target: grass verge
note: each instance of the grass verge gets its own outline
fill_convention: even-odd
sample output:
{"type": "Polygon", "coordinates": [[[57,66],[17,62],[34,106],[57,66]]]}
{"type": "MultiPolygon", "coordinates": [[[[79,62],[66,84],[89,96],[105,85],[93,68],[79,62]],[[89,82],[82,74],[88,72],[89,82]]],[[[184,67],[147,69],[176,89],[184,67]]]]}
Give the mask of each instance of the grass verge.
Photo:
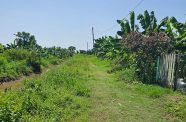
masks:
{"type": "Polygon", "coordinates": [[[86,78],[84,74],[87,67],[85,60],[79,60],[78,56],[73,58],[68,60],[63,63],[57,68],[51,70],[44,75],[40,78],[36,80],[26,80],[23,88],[19,91],[10,90],[6,90],[0,93],[0,121],[58,121],[66,121],[83,120],[87,118],[81,114],[87,115],[86,114],[88,107],[88,103],[89,91],[85,85],[86,78]]]}

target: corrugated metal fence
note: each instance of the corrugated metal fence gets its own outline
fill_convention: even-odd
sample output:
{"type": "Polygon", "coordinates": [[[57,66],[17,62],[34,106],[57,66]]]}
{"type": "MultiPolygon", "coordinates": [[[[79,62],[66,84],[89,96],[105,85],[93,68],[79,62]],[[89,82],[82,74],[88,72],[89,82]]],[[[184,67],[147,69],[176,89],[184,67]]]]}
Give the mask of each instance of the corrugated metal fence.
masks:
{"type": "Polygon", "coordinates": [[[173,53],[169,54],[163,54],[162,56],[158,57],[157,62],[156,80],[156,81],[161,83],[162,84],[166,86],[171,87],[173,88],[174,86],[176,74],[176,66],[177,58],[177,54],[173,53]]]}

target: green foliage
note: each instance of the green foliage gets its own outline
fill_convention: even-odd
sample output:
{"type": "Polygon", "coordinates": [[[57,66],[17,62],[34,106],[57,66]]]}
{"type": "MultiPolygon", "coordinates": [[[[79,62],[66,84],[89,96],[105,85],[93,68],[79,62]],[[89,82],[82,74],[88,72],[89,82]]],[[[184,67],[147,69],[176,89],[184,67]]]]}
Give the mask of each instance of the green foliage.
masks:
{"type": "Polygon", "coordinates": [[[74,56],[72,55],[75,54],[76,48],[73,46],[72,46],[68,47],[68,48],[70,55],[70,56],[74,56]]]}
{"type": "Polygon", "coordinates": [[[142,33],[146,35],[147,35],[152,32],[157,30],[157,19],[155,18],[154,11],[150,12],[152,13],[150,15],[147,10],[145,12],[144,10],[144,14],[145,15],[139,14],[137,18],[138,19],[140,23],[142,28],[143,28],[144,31],[142,33]]]}
{"type": "Polygon", "coordinates": [[[97,39],[95,44],[94,45],[94,49],[93,49],[97,55],[98,57],[103,58],[112,59],[116,58],[119,53],[119,49],[121,48],[120,45],[118,37],[115,38],[110,36],[108,37],[103,37],[99,39],[97,39]]]}
{"type": "Polygon", "coordinates": [[[37,47],[38,46],[36,40],[35,41],[35,36],[34,35],[30,35],[30,33],[24,32],[18,32],[17,34],[13,34],[16,36],[15,43],[16,46],[19,47],[27,49],[33,49],[37,47]]]}
{"type": "Polygon", "coordinates": [[[0,53],[3,53],[4,49],[4,47],[0,42],[0,53]]]}
{"type": "Polygon", "coordinates": [[[141,80],[147,83],[151,83],[155,81],[155,69],[157,57],[164,53],[170,53],[175,51],[185,54],[186,34],[186,26],[184,23],[180,23],[173,17],[170,18],[166,17],[159,25],[155,16],[154,11],[149,13],[146,9],[143,14],[138,14],[137,19],[143,28],[143,32],[138,32],[138,28],[135,24],[135,15],[134,11],[130,12],[130,21],[126,19],[116,20],[121,27],[121,31],[118,31],[118,35],[122,37],[122,39],[111,37],[104,37],[97,39],[93,49],[98,57],[104,59],[109,59],[114,60],[115,66],[113,66],[113,71],[118,69],[134,67],[135,66],[141,80]]]}
{"type": "MultiPolygon", "coordinates": [[[[0,82],[4,82],[17,79],[19,77],[17,76],[25,75],[29,75],[30,73],[35,71],[35,67],[34,65],[30,65],[31,61],[29,60],[32,59],[32,62],[36,62],[36,53],[23,49],[10,49],[3,52],[0,57],[0,67],[1,65],[0,74],[0,82]]],[[[37,64],[40,65],[40,63],[37,64]]]]}
{"type": "Polygon", "coordinates": [[[0,121],[42,121],[66,121],[73,120],[73,118],[88,110],[87,109],[87,102],[85,98],[89,97],[89,89],[86,88],[85,84],[86,78],[83,77],[84,69],[88,66],[84,65],[79,65],[85,62],[82,59],[80,63],[78,59],[73,58],[56,69],[51,70],[44,75],[38,80],[26,80],[24,87],[21,91],[15,91],[9,90],[3,93],[0,93],[0,121]]]}
{"type": "Polygon", "coordinates": [[[134,32],[135,30],[135,14],[133,10],[131,13],[130,11],[130,23],[131,31],[134,32]]]}
{"type": "Polygon", "coordinates": [[[152,32],[154,33],[149,33],[149,36],[145,36],[140,33],[131,33],[129,34],[125,37],[123,37],[122,42],[122,44],[128,48],[134,56],[136,61],[136,68],[138,71],[139,76],[143,82],[148,83],[153,83],[151,82],[155,81],[155,66],[158,55],[159,56],[163,53],[168,53],[175,49],[173,47],[173,46],[171,43],[170,39],[166,34],[161,32],[162,33],[152,32]]]}
{"type": "Polygon", "coordinates": [[[186,49],[186,24],[178,22],[175,17],[170,17],[172,18],[167,17],[165,18],[161,21],[161,22],[158,27],[160,29],[166,33],[167,33],[168,36],[171,37],[172,40],[174,40],[174,45],[177,51],[182,52],[180,53],[185,53],[186,49]]]}
{"type": "Polygon", "coordinates": [[[119,20],[117,20],[117,22],[121,27],[121,31],[118,31],[117,34],[122,37],[122,36],[126,36],[128,33],[133,32],[138,32],[139,28],[138,25],[135,25],[135,15],[134,11],[131,11],[130,14],[130,23],[129,21],[125,19],[119,20]]]}
{"type": "Polygon", "coordinates": [[[133,83],[137,82],[137,77],[135,73],[135,69],[133,68],[134,69],[130,68],[132,69],[127,68],[127,69],[120,70],[120,71],[116,73],[117,75],[118,80],[121,81],[122,81],[126,83],[133,83]]]}
{"type": "Polygon", "coordinates": [[[37,44],[35,37],[36,36],[29,34],[31,33],[23,32],[17,32],[19,33],[15,34],[16,38],[13,43],[9,44],[5,47],[1,44],[0,45],[0,67],[1,65],[0,72],[0,82],[4,82],[17,79],[19,76],[24,75],[28,75],[33,72],[36,73],[41,73],[42,69],[43,66],[47,66],[51,64],[55,65],[60,63],[62,58],[63,59],[73,56],[75,52],[76,48],[72,46],[71,46],[67,49],[59,47],[43,48],[37,44]]]}

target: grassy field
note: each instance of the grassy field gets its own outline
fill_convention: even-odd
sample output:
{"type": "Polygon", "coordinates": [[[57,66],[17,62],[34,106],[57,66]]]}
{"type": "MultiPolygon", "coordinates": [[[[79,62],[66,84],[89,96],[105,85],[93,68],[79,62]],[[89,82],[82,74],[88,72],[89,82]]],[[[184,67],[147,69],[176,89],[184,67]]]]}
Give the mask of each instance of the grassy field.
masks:
{"type": "Polygon", "coordinates": [[[0,121],[4,120],[13,121],[71,121],[84,122],[88,121],[97,122],[107,122],[112,121],[121,122],[125,121],[140,122],[146,122],[153,121],[151,122],[182,121],[186,121],[186,99],[184,95],[174,92],[169,89],[158,87],[160,86],[146,85],[142,84],[135,80],[131,70],[126,70],[110,74],[106,72],[111,69],[108,61],[102,61],[93,56],[76,55],[72,58],[64,62],[59,66],[45,73],[36,80],[34,79],[30,80],[26,80],[21,90],[18,91],[10,90],[0,93],[0,121]]]}

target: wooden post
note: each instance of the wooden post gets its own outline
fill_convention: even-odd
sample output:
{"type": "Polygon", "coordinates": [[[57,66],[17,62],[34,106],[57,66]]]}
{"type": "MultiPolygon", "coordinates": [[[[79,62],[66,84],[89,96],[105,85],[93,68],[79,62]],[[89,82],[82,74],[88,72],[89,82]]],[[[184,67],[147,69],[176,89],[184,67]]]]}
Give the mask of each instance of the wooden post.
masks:
{"type": "Polygon", "coordinates": [[[180,55],[178,53],[176,56],[176,63],[175,68],[176,66],[175,70],[176,69],[174,83],[174,91],[178,90],[177,89],[177,82],[179,70],[180,59],[180,55]]]}
{"type": "Polygon", "coordinates": [[[87,54],[88,52],[88,41],[87,43],[87,54]]]}
{"type": "Polygon", "coordinates": [[[94,35],[94,28],[92,26],[92,31],[93,43],[93,47],[94,45],[95,40],[94,35]]]}

